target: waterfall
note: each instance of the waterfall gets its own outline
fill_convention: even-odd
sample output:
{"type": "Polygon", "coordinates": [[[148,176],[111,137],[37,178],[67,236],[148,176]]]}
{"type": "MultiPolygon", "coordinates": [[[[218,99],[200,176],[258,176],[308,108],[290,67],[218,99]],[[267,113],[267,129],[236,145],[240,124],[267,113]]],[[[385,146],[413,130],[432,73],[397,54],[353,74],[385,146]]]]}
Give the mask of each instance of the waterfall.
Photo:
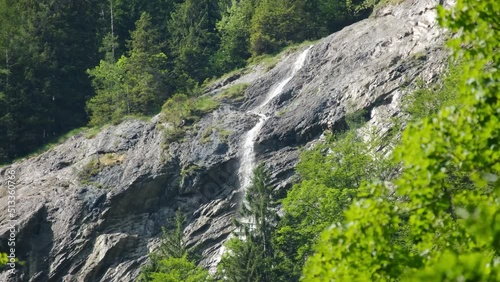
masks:
{"type": "Polygon", "coordinates": [[[259,116],[259,122],[250,130],[244,135],[242,145],[242,150],[239,173],[241,189],[244,192],[250,184],[255,164],[255,156],[254,149],[255,141],[265,123],[269,117],[265,111],[264,108],[271,100],[280,94],[288,83],[304,65],[309,51],[312,47],[312,44],[298,56],[293,65],[293,67],[289,74],[272,88],[267,94],[262,102],[252,110],[248,112],[259,116]]]}
{"type": "MultiPolygon", "coordinates": [[[[256,139],[265,123],[268,120],[269,116],[265,114],[264,108],[271,100],[280,94],[288,83],[304,65],[309,51],[312,48],[312,44],[298,56],[288,76],[275,85],[267,94],[262,102],[252,110],[248,112],[259,116],[259,121],[255,126],[244,135],[242,142],[242,149],[239,173],[239,178],[241,185],[240,191],[244,193],[250,184],[255,164],[254,144],[256,139]]],[[[226,250],[226,246],[222,245],[219,250],[218,254],[213,259],[214,264],[210,267],[209,272],[214,274],[217,270],[216,266],[217,266],[226,250]]],[[[230,234],[229,238],[233,237],[235,234],[230,234]]],[[[240,203],[244,202],[243,196],[240,203]]],[[[246,219],[239,219],[244,221],[246,219]]]]}

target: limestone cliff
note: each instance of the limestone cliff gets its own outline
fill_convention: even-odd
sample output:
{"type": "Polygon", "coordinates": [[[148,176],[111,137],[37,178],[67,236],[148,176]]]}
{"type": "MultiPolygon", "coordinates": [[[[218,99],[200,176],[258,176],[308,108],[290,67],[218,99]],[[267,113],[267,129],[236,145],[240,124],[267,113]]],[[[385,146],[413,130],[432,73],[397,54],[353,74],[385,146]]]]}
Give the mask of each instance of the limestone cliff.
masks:
{"type": "MultiPolygon", "coordinates": [[[[150,121],[130,120],[116,126],[109,126],[93,137],[80,134],[38,156],[17,162],[0,170],[2,178],[8,170],[15,169],[17,173],[18,244],[17,254],[25,263],[18,277],[21,281],[133,281],[146,261],[148,252],[158,244],[161,228],[178,207],[188,215],[188,225],[185,232],[189,247],[196,248],[203,256],[202,265],[214,266],[220,247],[232,230],[231,222],[240,193],[239,171],[242,137],[258,122],[259,117],[248,111],[261,103],[266,93],[290,73],[293,63],[303,50],[299,49],[284,54],[269,72],[263,65],[252,67],[244,74],[237,74],[216,82],[207,89],[207,95],[218,95],[224,89],[240,83],[249,83],[243,103],[225,102],[214,112],[203,117],[188,133],[183,141],[165,145],[163,125],[157,116],[150,121]]],[[[294,166],[298,161],[298,148],[317,140],[325,130],[339,130],[345,127],[345,113],[366,109],[368,122],[383,132],[388,130],[387,118],[399,114],[399,102],[407,87],[420,77],[431,82],[443,67],[448,53],[442,48],[446,33],[438,28],[435,16],[436,0],[409,0],[397,6],[390,6],[377,10],[372,17],[352,25],[318,42],[310,49],[303,66],[284,86],[281,92],[266,105],[267,112],[272,113],[263,125],[255,145],[256,161],[266,163],[272,173],[273,183],[281,196],[291,184],[294,166]]],[[[4,247],[8,234],[7,200],[4,191],[0,203],[0,237],[4,247]]],[[[8,281],[6,273],[1,273],[0,281],[8,281]]]]}

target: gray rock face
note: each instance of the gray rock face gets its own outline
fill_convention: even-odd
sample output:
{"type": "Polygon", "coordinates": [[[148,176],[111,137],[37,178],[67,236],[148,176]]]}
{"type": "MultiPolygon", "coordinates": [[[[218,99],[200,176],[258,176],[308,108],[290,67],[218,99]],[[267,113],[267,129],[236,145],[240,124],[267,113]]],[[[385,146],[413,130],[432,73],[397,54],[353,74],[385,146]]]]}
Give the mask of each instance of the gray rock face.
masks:
{"type": "MultiPolygon", "coordinates": [[[[106,128],[92,139],[81,133],[41,155],[0,168],[2,180],[9,169],[16,169],[17,185],[17,227],[16,255],[25,263],[15,279],[5,272],[0,274],[0,280],[47,281],[133,281],[146,261],[148,252],[158,245],[161,229],[178,208],[188,215],[185,237],[189,245],[203,255],[202,265],[212,267],[216,264],[221,245],[232,231],[231,222],[240,198],[238,174],[241,137],[258,122],[258,117],[246,112],[261,102],[265,93],[286,75],[300,51],[286,53],[272,71],[266,72],[262,66],[255,67],[248,73],[216,82],[207,95],[217,95],[223,89],[239,83],[249,83],[244,104],[224,104],[216,111],[203,117],[189,132],[183,141],[165,146],[163,126],[157,117],[148,122],[131,120],[106,128]]],[[[427,81],[434,79],[444,65],[447,55],[443,49],[444,32],[437,27],[434,7],[439,1],[427,0],[409,0],[398,6],[390,6],[379,10],[370,18],[348,27],[320,41],[311,50],[304,66],[285,87],[282,93],[269,103],[267,110],[275,113],[266,122],[256,142],[257,161],[265,162],[271,171],[278,195],[284,196],[292,181],[299,154],[298,148],[314,142],[326,130],[336,131],[346,128],[345,114],[365,109],[370,123],[382,132],[388,131],[387,118],[398,114],[399,102],[405,88],[420,77],[427,81]]],[[[0,200],[0,239],[5,247],[9,234],[6,192],[0,200]]]]}

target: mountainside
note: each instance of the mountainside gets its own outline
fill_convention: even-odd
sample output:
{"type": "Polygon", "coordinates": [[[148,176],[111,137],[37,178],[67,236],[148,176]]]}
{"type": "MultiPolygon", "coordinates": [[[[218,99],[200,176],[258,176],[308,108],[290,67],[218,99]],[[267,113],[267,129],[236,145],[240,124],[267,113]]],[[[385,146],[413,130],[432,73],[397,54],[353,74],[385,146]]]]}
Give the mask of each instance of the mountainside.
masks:
{"type": "MultiPolygon", "coordinates": [[[[366,109],[366,119],[382,133],[390,131],[388,118],[399,114],[400,97],[420,78],[428,83],[436,78],[447,61],[447,53],[443,48],[446,31],[439,29],[435,19],[437,0],[410,0],[396,6],[388,6],[376,11],[372,17],[347,27],[314,44],[285,53],[270,71],[262,64],[215,82],[206,90],[206,94],[215,97],[234,85],[247,84],[244,102],[232,102],[226,98],[217,110],[202,117],[181,141],[167,144],[163,131],[166,126],[158,115],[150,121],[131,120],[105,128],[94,137],[79,134],[41,155],[0,168],[2,176],[12,169],[16,170],[18,227],[17,254],[25,263],[20,278],[24,281],[131,281],[136,278],[150,250],[157,246],[163,225],[179,208],[188,215],[188,224],[185,230],[188,246],[200,251],[203,257],[201,265],[214,268],[220,257],[220,248],[233,230],[232,219],[242,195],[240,170],[246,133],[262,120],[254,146],[255,163],[264,162],[269,169],[278,194],[284,195],[294,179],[294,167],[298,160],[300,148],[318,140],[326,130],[335,131],[346,128],[346,114],[366,109]],[[276,87],[282,87],[271,100],[265,100],[276,87]],[[306,54],[302,65],[294,69],[301,54],[306,54]],[[264,120],[254,112],[257,107],[266,116],[264,120]]],[[[0,202],[0,237],[4,245],[9,235],[9,226],[6,194],[3,190],[0,202]]],[[[1,273],[0,280],[7,281],[7,273],[1,273]]]]}

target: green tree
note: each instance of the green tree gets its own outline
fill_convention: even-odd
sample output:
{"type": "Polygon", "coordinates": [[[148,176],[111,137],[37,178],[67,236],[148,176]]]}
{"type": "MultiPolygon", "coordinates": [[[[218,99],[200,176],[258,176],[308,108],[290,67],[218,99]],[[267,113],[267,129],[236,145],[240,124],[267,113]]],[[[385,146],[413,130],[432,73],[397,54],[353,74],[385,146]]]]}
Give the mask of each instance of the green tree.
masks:
{"type": "Polygon", "coordinates": [[[251,47],[251,51],[253,55],[259,55],[265,53],[271,53],[288,44],[306,39],[308,35],[306,28],[307,24],[304,15],[305,10],[304,1],[294,0],[260,0],[255,10],[255,14],[252,19],[251,35],[250,39],[251,47]]]}
{"type": "Polygon", "coordinates": [[[146,114],[153,113],[159,110],[158,106],[167,96],[165,92],[166,66],[166,55],[161,51],[162,47],[162,42],[158,31],[151,23],[151,16],[144,12],[136,24],[136,28],[131,34],[131,39],[128,44],[129,48],[128,57],[128,61],[126,65],[127,75],[125,83],[128,91],[130,91],[131,103],[134,112],[146,114]]]}
{"type": "Polygon", "coordinates": [[[359,6],[352,6],[356,4],[351,1],[347,0],[320,0],[311,2],[319,2],[308,9],[308,10],[312,15],[316,15],[315,19],[317,33],[321,36],[325,36],[342,28],[362,18],[367,16],[366,9],[360,9],[359,6]]]}
{"type": "Polygon", "coordinates": [[[334,225],[323,233],[314,255],[310,257],[304,270],[304,281],[360,281],[364,280],[377,281],[498,281],[500,277],[500,267],[498,263],[500,245],[499,210],[500,180],[500,151],[496,148],[500,141],[500,101],[499,97],[500,65],[499,43],[498,16],[500,12],[500,4],[492,0],[483,1],[459,0],[451,12],[440,8],[440,22],[455,32],[461,31],[450,45],[464,61],[459,89],[464,98],[461,109],[452,106],[444,108],[436,115],[408,127],[404,134],[402,144],[396,152],[397,159],[404,162],[403,174],[390,185],[382,183],[367,185],[364,193],[346,210],[344,223],[334,225]],[[414,244],[407,250],[394,242],[394,238],[401,228],[401,224],[405,219],[401,214],[407,214],[410,238],[414,244]],[[453,178],[457,171],[467,175],[471,184],[462,188],[456,187],[453,178]],[[395,201],[391,191],[395,191],[397,199],[405,199],[405,201],[395,201]]]}
{"type": "Polygon", "coordinates": [[[277,222],[276,210],[276,202],[272,200],[273,187],[269,184],[270,179],[265,167],[261,164],[255,168],[251,183],[246,192],[245,199],[241,205],[240,215],[240,219],[235,221],[237,233],[240,237],[232,239],[226,244],[227,250],[220,263],[221,275],[225,281],[273,281],[272,269],[276,263],[273,259],[274,253],[271,241],[272,231],[277,222]]]}
{"type": "Polygon", "coordinates": [[[237,68],[242,67],[246,64],[246,60],[250,57],[250,28],[254,10],[254,0],[245,0],[239,1],[233,0],[231,5],[226,14],[223,14],[222,18],[217,24],[217,29],[219,32],[221,39],[220,48],[217,53],[217,68],[222,72],[226,72],[237,68]]]}
{"type": "Polygon", "coordinates": [[[166,98],[165,71],[166,55],[161,52],[161,45],[158,32],[151,24],[149,14],[143,13],[137,22],[136,29],[131,33],[132,37],[128,44],[129,48],[128,56],[123,56],[115,63],[113,59],[110,46],[114,44],[115,38],[111,37],[104,38],[107,45],[100,49],[105,51],[107,60],[101,60],[100,65],[91,70],[87,71],[92,80],[92,84],[96,92],[95,96],[87,102],[87,108],[91,115],[90,125],[100,125],[110,121],[117,122],[125,115],[136,114],[150,114],[160,109],[158,105],[166,98]]]}
{"type": "Polygon", "coordinates": [[[275,232],[273,240],[277,255],[282,263],[277,267],[281,281],[298,281],[305,261],[313,252],[313,247],[317,240],[320,233],[334,222],[340,222],[344,219],[343,212],[355,197],[362,182],[372,180],[388,180],[395,166],[380,152],[375,152],[377,144],[376,140],[365,141],[354,131],[350,131],[342,135],[328,137],[324,144],[317,145],[314,149],[304,152],[296,169],[301,181],[293,186],[286,198],[282,202],[285,214],[275,232]]]}
{"type": "Polygon", "coordinates": [[[209,281],[209,276],[207,271],[201,268],[196,266],[193,262],[188,260],[185,255],[180,258],[170,257],[159,261],[157,267],[157,271],[151,274],[151,280],[146,280],[153,282],[194,282],[209,281]]]}
{"type": "Polygon", "coordinates": [[[185,215],[182,215],[180,210],[177,210],[175,217],[175,230],[169,231],[164,227],[162,227],[162,243],[158,250],[160,256],[164,257],[168,257],[181,258],[186,256],[187,252],[186,245],[183,238],[183,226],[185,223],[186,219],[185,215]]]}
{"type": "Polygon", "coordinates": [[[177,210],[173,224],[168,224],[173,226],[173,230],[168,230],[163,226],[162,233],[161,243],[157,251],[150,255],[150,262],[141,269],[141,273],[139,279],[141,281],[164,282],[188,282],[209,281],[208,271],[196,265],[193,261],[188,258],[188,253],[183,236],[183,226],[186,220],[186,216],[182,214],[180,210],[177,210]]]}
{"type": "MultiPolygon", "coordinates": [[[[176,4],[183,2],[180,0],[152,0],[148,1],[136,0],[109,0],[107,1],[103,1],[103,6],[101,9],[105,24],[105,28],[103,34],[111,33],[110,21],[111,19],[111,11],[113,11],[113,15],[114,35],[119,38],[118,45],[116,52],[116,57],[126,54],[126,43],[130,36],[130,31],[134,31],[136,22],[140,19],[142,13],[147,12],[151,17],[151,23],[159,32],[161,40],[166,41],[170,32],[166,24],[166,20],[170,18],[171,14],[174,10],[176,4]],[[113,9],[110,8],[112,4],[113,9]]],[[[170,57],[170,55],[165,48],[161,50],[170,57]]]]}
{"type": "Polygon", "coordinates": [[[96,64],[97,55],[97,40],[95,31],[99,27],[97,12],[94,8],[98,1],[71,2],[58,0],[48,0],[35,2],[24,0],[17,1],[3,0],[0,4],[1,21],[0,30],[1,41],[0,46],[0,69],[8,70],[4,75],[0,75],[0,92],[4,92],[4,102],[6,106],[0,110],[0,127],[4,133],[0,138],[2,151],[1,162],[7,161],[25,154],[72,128],[87,123],[84,107],[85,101],[91,94],[92,90],[84,70],[96,64]]]}
{"type": "Polygon", "coordinates": [[[169,32],[169,48],[175,60],[173,67],[175,85],[178,89],[183,90],[194,87],[197,83],[201,82],[208,77],[211,77],[214,73],[210,66],[211,59],[218,48],[219,40],[216,31],[216,23],[220,18],[220,12],[218,8],[218,1],[214,0],[187,0],[176,6],[175,10],[167,23],[169,32]]]}
{"type": "Polygon", "coordinates": [[[87,107],[91,115],[90,125],[101,125],[111,121],[115,122],[125,115],[130,113],[130,105],[127,91],[124,84],[125,76],[125,68],[127,57],[123,57],[115,63],[106,61],[101,61],[100,65],[91,70],[87,71],[92,80],[92,84],[97,94],[87,102],[87,107]]]}

